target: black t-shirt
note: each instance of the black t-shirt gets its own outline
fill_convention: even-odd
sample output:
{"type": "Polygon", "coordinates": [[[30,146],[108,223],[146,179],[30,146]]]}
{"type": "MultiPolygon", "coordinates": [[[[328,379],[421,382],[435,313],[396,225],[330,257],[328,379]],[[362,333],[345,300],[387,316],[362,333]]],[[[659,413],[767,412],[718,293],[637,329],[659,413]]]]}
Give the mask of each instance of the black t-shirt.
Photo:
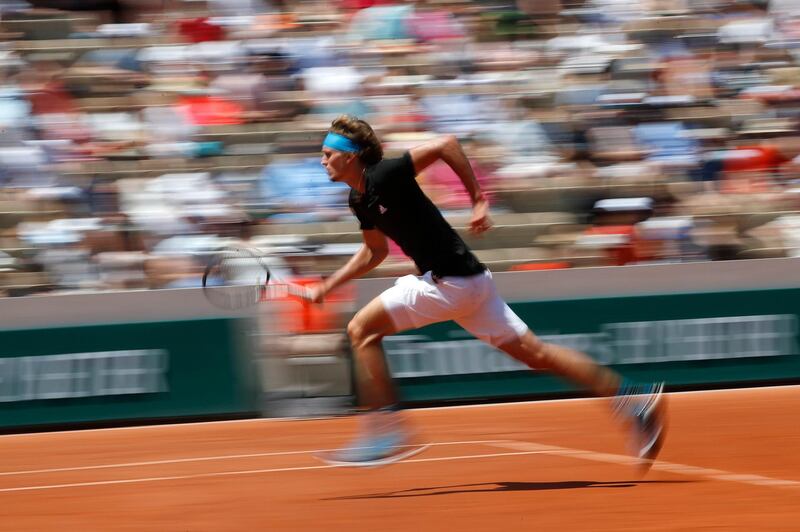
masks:
{"type": "Polygon", "coordinates": [[[406,152],[399,158],[385,159],[365,170],[365,191],[362,195],[354,189],[350,192],[349,205],[359,221],[361,230],[378,229],[398,244],[405,254],[413,260],[421,273],[432,271],[435,276],[468,276],[483,272],[486,268],[473,254],[461,238],[443,217],[438,209],[422,191],[416,181],[416,174],[410,154],[406,152]]]}

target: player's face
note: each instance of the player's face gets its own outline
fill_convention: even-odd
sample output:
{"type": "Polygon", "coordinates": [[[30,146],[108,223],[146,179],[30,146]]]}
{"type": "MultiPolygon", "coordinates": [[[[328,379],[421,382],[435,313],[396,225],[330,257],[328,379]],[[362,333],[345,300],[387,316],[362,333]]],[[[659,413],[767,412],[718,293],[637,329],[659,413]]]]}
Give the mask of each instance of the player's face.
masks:
{"type": "Polygon", "coordinates": [[[329,176],[331,181],[341,181],[344,176],[347,169],[353,161],[354,155],[352,154],[332,149],[327,147],[323,147],[321,163],[325,169],[329,176]]]}

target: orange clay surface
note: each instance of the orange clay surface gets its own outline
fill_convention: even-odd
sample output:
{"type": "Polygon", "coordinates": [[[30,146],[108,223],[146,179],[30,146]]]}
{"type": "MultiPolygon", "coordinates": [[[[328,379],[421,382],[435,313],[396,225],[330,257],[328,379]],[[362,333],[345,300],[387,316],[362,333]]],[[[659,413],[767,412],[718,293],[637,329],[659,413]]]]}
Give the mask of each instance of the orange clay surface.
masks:
{"type": "Polygon", "coordinates": [[[669,395],[670,431],[659,461],[643,477],[626,455],[624,432],[610,416],[602,400],[580,400],[409,411],[409,416],[424,440],[435,444],[408,461],[377,469],[332,468],[316,460],[312,452],[344,445],[357,427],[354,418],[314,420],[260,420],[5,436],[0,437],[0,530],[117,531],[396,530],[417,532],[424,530],[800,530],[800,386],[669,395]]]}

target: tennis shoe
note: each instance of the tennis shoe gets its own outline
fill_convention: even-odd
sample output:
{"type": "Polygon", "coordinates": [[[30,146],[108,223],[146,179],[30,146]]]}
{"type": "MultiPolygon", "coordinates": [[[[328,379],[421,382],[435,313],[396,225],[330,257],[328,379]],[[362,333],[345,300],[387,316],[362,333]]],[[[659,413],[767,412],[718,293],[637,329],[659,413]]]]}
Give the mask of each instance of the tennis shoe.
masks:
{"type": "Polygon", "coordinates": [[[618,403],[624,409],[623,414],[627,418],[631,426],[630,445],[632,453],[640,460],[639,466],[645,471],[649,469],[661,450],[666,434],[666,398],[663,393],[664,383],[655,383],[641,386],[637,389],[629,391],[618,398],[618,403]]]}
{"type": "Polygon", "coordinates": [[[392,429],[376,431],[365,430],[362,435],[349,445],[340,449],[331,452],[318,455],[319,459],[331,465],[355,467],[376,467],[391,464],[413,456],[426,449],[429,445],[414,443],[408,433],[398,423],[392,429]]]}

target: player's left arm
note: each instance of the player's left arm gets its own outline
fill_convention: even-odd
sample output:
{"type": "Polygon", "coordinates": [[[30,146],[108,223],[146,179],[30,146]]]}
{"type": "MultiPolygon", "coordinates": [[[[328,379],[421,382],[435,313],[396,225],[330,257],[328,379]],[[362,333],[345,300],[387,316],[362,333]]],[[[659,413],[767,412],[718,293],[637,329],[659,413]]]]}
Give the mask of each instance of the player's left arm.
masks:
{"type": "Polygon", "coordinates": [[[416,173],[420,172],[438,160],[442,160],[451,167],[458,176],[468,192],[473,205],[473,213],[470,223],[470,231],[476,234],[482,233],[491,227],[488,203],[480,187],[469,161],[456,137],[449,134],[429,141],[408,150],[416,173]]]}

